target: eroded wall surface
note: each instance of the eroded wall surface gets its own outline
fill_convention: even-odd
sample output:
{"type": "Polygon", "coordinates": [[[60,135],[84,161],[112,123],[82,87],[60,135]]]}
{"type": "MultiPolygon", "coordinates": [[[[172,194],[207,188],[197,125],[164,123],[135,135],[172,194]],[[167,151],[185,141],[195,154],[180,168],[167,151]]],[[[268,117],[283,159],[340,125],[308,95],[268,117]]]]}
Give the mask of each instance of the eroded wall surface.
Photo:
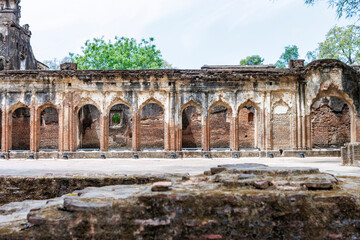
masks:
{"type": "Polygon", "coordinates": [[[340,145],[348,141],[355,142],[360,141],[359,94],[352,89],[359,89],[359,74],[355,69],[335,60],[325,60],[312,63],[305,67],[286,69],[215,69],[193,70],[109,70],[81,71],[75,70],[53,71],[0,71],[0,96],[2,135],[1,140],[3,152],[11,150],[13,146],[18,145],[19,150],[25,150],[26,145],[14,137],[17,127],[13,115],[18,108],[25,108],[29,110],[29,148],[33,153],[41,148],[51,148],[56,146],[62,152],[70,152],[85,148],[105,150],[123,148],[137,151],[146,148],[180,151],[184,148],[196,148],[206,151],[220,149],[258,148],[264,150],[303,150],[323,146],[313,144],[314,139],[319,138],[313,130],[317,122],[312,120],[312,106],[320,99],[326,97],[335,97],[343,101],[348,108],[342,109],[340,116],[350,116],[334,123],[334,128],[339,129],[345,125],[349,132],[347,137],[336,136],[340,145]],[[42,111],[49,107],[55,108],[58,115],[58,122],[42,118],[42,111]],[[188,107],[195,107],[196,111],[187,110],[188,107]],[[113,122],[114,114],[118,120],[113,122]],[[54,133],[57,125],[58,135],[54,133]],[[50,143],[47,147],[45,142],[50,143]]]}

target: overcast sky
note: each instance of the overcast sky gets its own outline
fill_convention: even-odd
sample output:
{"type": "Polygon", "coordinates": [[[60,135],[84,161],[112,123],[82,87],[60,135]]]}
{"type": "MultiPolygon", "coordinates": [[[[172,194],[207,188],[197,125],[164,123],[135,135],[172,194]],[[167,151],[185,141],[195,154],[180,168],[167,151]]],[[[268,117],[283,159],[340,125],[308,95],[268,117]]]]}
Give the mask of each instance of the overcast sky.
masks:
{"type": "Polygon", "coordinates": [[[133,37],[137,39],[153,37],[164,58],[176,68],[199,68],[205,64],[239,64],[240,59],[253,54],[258,54],[265,58],[265,63],[275,63],[283,51],[285,46],[295,44],[300,48],[300,57],[304,58],[307,51],[317,48],[317,43],[323,41],[328,30],[335,25],[342,26],[353,24],[355,20],[336,20],[335,9],[328,9],[325,1],[312,7],[304,6],[304,0],[101,0],[63,0],[59,1],[49,0],[22,0],[22,24],[29,24],[32,32],[32,45],[36,58],[41,61],[56,58],[60,59],[67,56],[69,52],[81,53],[81,47],[87,39],[103,36],[107,39],[112,39],[117,36],[133,37]]]}

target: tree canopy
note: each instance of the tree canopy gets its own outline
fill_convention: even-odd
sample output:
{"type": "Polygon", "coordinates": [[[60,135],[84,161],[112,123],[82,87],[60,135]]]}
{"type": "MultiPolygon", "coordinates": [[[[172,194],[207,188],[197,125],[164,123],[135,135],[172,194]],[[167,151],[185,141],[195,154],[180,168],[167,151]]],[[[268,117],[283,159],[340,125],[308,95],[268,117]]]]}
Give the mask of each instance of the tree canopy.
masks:
{"type": "Polygon", "coordinates": [[[307,53],[307,58],[311,61],[317,59],[327,59],[325,58],[337,59],[347,64],[352,64],[356,62],[360,62],[360,27],[354,25],[350,25],[345,27],[339,27],[335,26],[326,34],[326,38],[324,42],[319,43],[318,47],[316,50],[307,53]]]}
{"type": "Polygon", "coordinates": [[[299,58],[298,47],[295,45],[290,45],[285,47],[285,50],[280,57],[280,58],[275,64],[276,68],[286,68],[288,65],[289,60],[293,59],[297,59],[299,58]]]}
{"type": "MultiPolygon", "coordinates": [[[[356,17],[360,19],[360,0],[327,0],[330,7],[336,8],[337,15],[340,19],[344,14],[346,18],[349,18],[356,17]]],[[[312,5],[319,0],[305,0],[306,5],[312,5]]]]}
{"type": "Polygon", "coordinates": [[[240,65],[259,65],[263,64],[264,60],[263,58],[262,58],[258,55],[251,55],[253,56],[249,56],[244,59],[243,58],[240,62],[240,65]]]}
{"type": "Polygon", "coordinates": [[[116,37],[114,42],[110,41],[106,42],[103,38],[95,38],[91,41],[87,40],[82,48],[82,54],[77,54],[69,53],[71,61],[78,63],[78,68],[83,70],[94,69],[150,69],[169,68],[171,65],[166,62],[162,57],[160,50],[157,49],[153,38],[149,38],[149,40],[142,39],[139,43],[134,38],[116,37]]]}

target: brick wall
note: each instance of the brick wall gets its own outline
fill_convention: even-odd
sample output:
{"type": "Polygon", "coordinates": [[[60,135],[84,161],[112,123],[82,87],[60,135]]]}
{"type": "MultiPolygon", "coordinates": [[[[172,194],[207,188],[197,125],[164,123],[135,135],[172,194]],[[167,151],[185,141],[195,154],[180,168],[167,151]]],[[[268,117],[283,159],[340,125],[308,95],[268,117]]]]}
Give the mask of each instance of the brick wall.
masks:
{"type": "Polygon", "coordinates": [[[18,108],[12,115],[12,150],[30,150],[30,110],[26,108],[18,108]]]}
{"type": "Polygon", "coordinates": [[[101,136],[100,127],[100,114],[98,110],[95,106],[91,105],[86,105],[80,109],[78,114],[79,120],[79,140],[80,140],[78,148],[83,149],[89,148],[91,149],[95,149],[100,148],[100,134],[101,136]]]}
{"type": "Polygon", "coordinates": [[[58,149],[59,127],[58,113],[56,109],[51,107],[44,109],[41,114],[40,123],[40,142],[39,149],[58,149]]]}
{"type": "Polygon", "coordinates": [[[128,149],[132,147],[132,120],[131,111],[129,107],[123,104],[119,104],[111,108],[109,118],[109,149],[115,149],[124,148],[128,149]],[[120,116],[120,121],[118,122],[114,121],[114,116],[120,116]]]}
{"type": "Polygon", "coordinates": [[[230,148],[230,129],[231,117],[230,113],[226,107],[222,106],[216,106],[211,110],[210,115],[210,148],[230,148]]]}
{"type": "Polygon", "coordinates": [[[149,103],[141,109],[140,130],[140,146],[143,150],[143,148],[157,148],[164,149],[164,111],[161,106],[155,103],[149,103]]]}
{"type": "Polygon", "coordinates": [[[313,148],[332,147],[340,147],[347,143],[351,141],[350,134],[350,113],[349,108],[344,102],[337,98],[331,98],[325,98],[321,99],[313,105],[312,110],[311,116],[312,128],[312,140],[313,148]]]}
{"type": "Polygon", "coordinates": [[[256,114],[255,109],[252,107],[245,107],[240,110],[239,115],[239,147],[242,148],[251,148],[255,147],[255,134],[256,114]]]}
{"type": "Polygon", "coordinates": [[[290,135],[291,137],[290,122],[290,116],[287,114],[274,114],[273,117],[272,126],[273,126],[272,130],[273,136],[273,148],[274,150],[278,150],[282,149],[283,150],[287,149],[291,149],[291,140],[290,135]]]}
{"type": "Polygon", "coordinates": [[[202,131],[201,116],[201,112],[197,107],[193,106],[189,106],[183,111],[182,116],[182,148],[202,148],[202,131]]]}

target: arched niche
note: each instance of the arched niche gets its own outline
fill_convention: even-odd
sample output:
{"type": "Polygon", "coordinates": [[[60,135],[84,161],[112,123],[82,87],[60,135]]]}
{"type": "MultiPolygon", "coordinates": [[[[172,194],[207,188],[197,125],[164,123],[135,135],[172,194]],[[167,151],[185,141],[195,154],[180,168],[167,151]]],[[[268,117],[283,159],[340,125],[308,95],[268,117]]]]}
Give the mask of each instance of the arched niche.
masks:
{"type": "Polygon", "coordinates": [[[284,101],[280,101],[273,105],[274,106],[272,110],[272,148],[275,150],[287,150],[292,148],[291,139],[291,125],[292,127],[291,120],[290,108],[284,101]]]}
{"type": "Polygon", "coordinates": [[[77,149],[100,149],[100,138],[101,134],[100,125],[100,113],[97,107],[91,104],[87,104],[80,108],[78,112],[78,144],[77,149]]]}
{"type": "Polygon", "coordinates": [[[12,143],[11,150],[30,150],[30,112],[29,108],[25,107],[19,107],[13,112],[11,116],[12,132],[12,143]]]}
{"type": "Polygon", "coordinates": [[[40,136],[39,149],[41,150],[58,149],[59,139],[59,117],[57,109],[53,107],[46,107],[41,111],[40,116],[40,136]]]}
{"type": "Polygon", "coordinates": [[[257,117],[257,113],[256,108],[250,105],[247,105],[240,108],[239,111],[238,121],[239,125],[239,148],[255,148],[256,146],[256,131],[257,117]]]}
{"type": "Polygon", "coordinates": [[[110,109],[109,114],[109,149],[130,149],[132,146],[132,124],[133,124],[132,120],[131,109],[127,105],[123,104],[116,104],[110,109]]]}
{"type": "Polygon", "coordinates": [[[229,149],[230,147],[230,138],[231,116],[231,111],[228,106],[221,104],[217,104],[210,108],[209,114],[210,122],[210,149],[229,149]]]}
{"type": "Polygon", "coordinates": [[[183,111],[182,112],[182,149],[201,149],[202,147],[202,113],[199,107],[198,107],[194,105],[190,105],[186,107],[185,107],[183,111]]]}
{"type": "Polygon", "coordinates": [[[164,109],[160,104],[153,102],[148,103],[140,109],[140,149],[164,149],[164,109]]]}
{"type": "Polygon", "coordinates": [[[314,102],[311,107],[311,126],[312,148],[338,148],[351,141],[351,115],[350,106],[341,99],[337,97],[322,97],[314,102]]]}

